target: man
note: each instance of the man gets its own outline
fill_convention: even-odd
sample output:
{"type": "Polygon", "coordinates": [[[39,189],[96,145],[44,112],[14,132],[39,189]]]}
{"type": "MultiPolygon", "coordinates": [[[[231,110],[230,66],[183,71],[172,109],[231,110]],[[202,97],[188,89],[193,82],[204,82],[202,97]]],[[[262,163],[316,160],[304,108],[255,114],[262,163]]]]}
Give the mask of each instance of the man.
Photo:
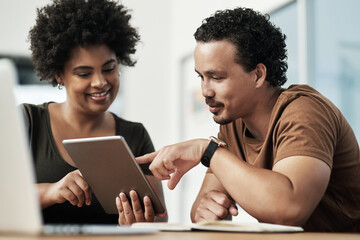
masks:
{"type": "Polygon", "coordinates": [[[195,33],[197,44],[194,52],[195,70],[201,79],[202,92],[216,123],[220,124],[219,139],[206,140],[197,139],[165,147],[158,151],[138,158],[139,163],[152,161],[150,169],[158,179],[168,179],[168,188],[173,189],[184,173],[201,162],[209,168],[191,212],[192,221],[223,219],[238,214],[234,202],[238,203],[244,210],[261,222],[301,226],[307,231],[360,231],[360,170],[359,147],[354,133],[342,114],[330,101],[309,86],[303,85],[295,85],[285,89],[280,88],[286,81],[286,63],[285,36],[264,16],[250,9],[239,8],[232,10],[219,11],[205,20],[195,33]]]}

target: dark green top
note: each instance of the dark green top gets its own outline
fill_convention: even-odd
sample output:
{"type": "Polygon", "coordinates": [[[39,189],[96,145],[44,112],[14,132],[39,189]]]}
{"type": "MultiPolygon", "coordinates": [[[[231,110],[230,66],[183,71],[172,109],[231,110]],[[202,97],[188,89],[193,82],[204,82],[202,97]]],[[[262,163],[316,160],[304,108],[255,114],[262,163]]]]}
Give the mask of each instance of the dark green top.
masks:
{"type": "MultiPolygon", "coordinates": [[[[70,172],[76,170],[73,166],[69,165],[61,156],[57,148],[51,131],[48,107],[49,102],[40,105],[26,104],[21,105],[24,112],[26,126],[29,136],[30,145],[34,160],[37,183],[53,183],[58,181],[70,172]]],[[[92,204],[88,206],[79,207],[71,205],[67,200],[65,203],[53,205],[43,210],[43,218],[45,223],[110,223],[114,224],[118,222],[118,214],[110,215],[105,213],[95,196],[93,194],[92,199],[92,204]]],[[[148,133],[142,124],[128,121],[121,118],[112,113],[116,123],[116,130],[115,134],[123,136],[126,140],[135,157],[154,151],[152,142],[148,133]]]]}

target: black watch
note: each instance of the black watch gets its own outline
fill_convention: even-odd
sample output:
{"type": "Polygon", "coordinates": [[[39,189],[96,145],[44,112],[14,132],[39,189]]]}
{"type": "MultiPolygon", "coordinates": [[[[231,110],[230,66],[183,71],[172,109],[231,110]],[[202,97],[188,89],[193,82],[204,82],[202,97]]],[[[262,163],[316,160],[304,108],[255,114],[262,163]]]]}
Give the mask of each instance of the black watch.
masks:
{"type": "Polygon", "coordinates": [[[227,145],[224,141],[220,140],[213,136],[210,137],[210,142],[206,149],[205,150],[202,157],[201,158],[201,162],[204,166],[209,167],[210,165],[210,161],[214,153],[218,147],[218,146],[222,147],[226,147],[227,145]]]}

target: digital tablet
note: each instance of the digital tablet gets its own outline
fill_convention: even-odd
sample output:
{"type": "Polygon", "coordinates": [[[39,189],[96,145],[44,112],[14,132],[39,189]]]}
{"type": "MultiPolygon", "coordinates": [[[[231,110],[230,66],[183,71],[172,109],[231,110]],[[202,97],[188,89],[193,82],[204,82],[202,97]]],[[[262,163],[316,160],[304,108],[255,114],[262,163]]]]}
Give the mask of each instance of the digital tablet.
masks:
{"type": "Polygon", "coordinates": [[[146,178],[124,138],[121,136],[108,136],[106,137],[97,137],[89,138],[69,139],[63,140],[63,145],[89,185],[102,206],[106,213],[111,214],[117,214],[118,212],[115,201],[120,192],[124,192],[127,196],[130,202],[129,192],[135,189],[144,210],[143,201],[144,196],[148,196],[151,200],[155,213],[163,213],[165,210],[164,204],[160,199],[146,178]]]}

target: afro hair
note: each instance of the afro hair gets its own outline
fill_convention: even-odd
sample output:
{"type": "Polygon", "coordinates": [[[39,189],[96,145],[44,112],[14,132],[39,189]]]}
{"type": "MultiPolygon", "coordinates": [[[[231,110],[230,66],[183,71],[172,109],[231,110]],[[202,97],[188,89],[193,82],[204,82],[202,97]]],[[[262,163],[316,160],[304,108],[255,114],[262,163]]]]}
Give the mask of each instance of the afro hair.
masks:
{"type": "Polygon", "coordinates": [[[55,74],[62,70],[65,63],[69,58],[71,50],[77,46],[85,46],[95,44],[105,44],[115,52],[118,62],[123,65],[132,66],[136,63],[130,55],[135,53],[135,47],[140,38],[136,29],[130,26],[129,22],[131,18],[126,8],[122,5],[110,0],[55,0],[50,4],[37,10],[37,17],[35,26],[29,31],[30,48],[35,69],[41,80],[46,80],[54,86],[56,86],[55,74]]]}

